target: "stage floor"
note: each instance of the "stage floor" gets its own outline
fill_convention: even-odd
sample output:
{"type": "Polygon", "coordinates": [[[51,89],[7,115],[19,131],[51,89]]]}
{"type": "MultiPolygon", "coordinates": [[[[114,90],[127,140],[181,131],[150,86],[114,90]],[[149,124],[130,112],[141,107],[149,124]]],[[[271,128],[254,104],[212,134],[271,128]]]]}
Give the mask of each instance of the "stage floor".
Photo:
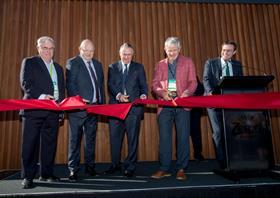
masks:
{"type": "MultiPolygon", "coordinates": [[[[263,195],[259,196],[261,192],[268,197],[280,197],[280,181],[272,178],[259,176],[250,178],[242,178],[238,183],[215,174],[213,170],[217,168],[217,163],[213,160],[199,161],[190,161],[186,174],[188,179],[185,181],[176,181],[174,171],[172,176],[161,180],[155,180],[150,178],[151,174],[158,169],[158,162],[139,162],[134,177],[130,178],[125,178],[121,172],[108,176],[101,173],[108,168],[109,164],[97,163],[96,170],[100,175],[93,177],[87,176],[84,172],[83,166],[81,166],[78,182],[72,183],[68,181],[68,171],[66,165],[56,165],[55,170],[55,175],[60,177],[61,181],[56,183],[42,182],[37,179],[34,180],[34,188],[30,189],[22,189],[21,182],[20,171],[4,179],[0,180],[0,197],[19,197],[23,196],[34,197],[154,197],[186,197],[184,195],[193,195],[190,197],[209,197],[216,194],[216,196],[228,194],[226,198],[233,197],[244,197],[239,192],[244,192],[248,198],[253,196],[249,192],[258,197],[263,197],[263,195]]],[[[173,166],[175,167],[175,162],[173,166]]]]}

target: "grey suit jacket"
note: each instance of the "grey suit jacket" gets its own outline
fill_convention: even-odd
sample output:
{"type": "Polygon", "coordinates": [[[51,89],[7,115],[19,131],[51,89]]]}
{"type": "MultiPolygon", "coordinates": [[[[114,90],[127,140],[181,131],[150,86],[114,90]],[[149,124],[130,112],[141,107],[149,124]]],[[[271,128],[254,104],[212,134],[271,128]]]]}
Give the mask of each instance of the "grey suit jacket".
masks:
{"type": "MultiPolygon", "coordinates": [[[[205,94],[208,95],[208,94],[213,92],[217,87],[220,81],[221,81],[222,71],[222,66],[220,57],[218,57],[216,58],[207,60],[204,67],[203,79],[203,83],[205,90],[205,94]]],[[[232,67],[234,76],[241,76],[243,75],[242,66],[240,62],[235,60],[231,60],[232,67]]]]}

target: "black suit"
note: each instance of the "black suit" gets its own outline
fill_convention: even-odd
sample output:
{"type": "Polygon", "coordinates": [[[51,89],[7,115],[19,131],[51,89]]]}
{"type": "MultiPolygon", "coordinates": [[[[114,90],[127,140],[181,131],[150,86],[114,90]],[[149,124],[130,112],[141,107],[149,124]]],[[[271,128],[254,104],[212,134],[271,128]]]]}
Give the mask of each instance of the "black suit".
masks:
{"type": "MultiPolygon", "coordinates": [[[[224,142],[223,141],[224,136],[222,120],[222,113],[221,109],[211,108],[207,109],[211,124],[213,132],[213,138],[215,145],[216,153],[216,157],[217,159],[220,163],[221,168],[224,168],[225,164],[224,142]]],[[[206,95],[208,95],[214,91],[217,87],[221,79],[222,75],[222,67],[221,58],[215,58],[208,60],[205,64],[203,78],[203,83],[205,90],[206,95]]],[[[232,66],[233,76],[242,76],[243,74],[242,70],[242,66],[240,62],[235,60],[231,61],[232,66]]]]}
{"type": "MultiPolygon", "coordinates": [[[[95,164],[95,147],[97,124],[97,116],[92,114],[88,114],[85,110],[76,110],[70,112],[69,115],[70,130],[69,143],[68,166],[69,170],[75,172],[79,171],[80,157],[80,150],[82,135],[84,131],[85,137],[85,165],[94,168],[95,164]]],[[[92,58],[92,62],[97,78],[98,86],[94,85],[88,67],[80,56],[68,59],[66,69],[66,84],[68,96],[74,96],[78,95],[87,100],[91,102],[93,101],[94,94],[97,90],[96,87],[98,87],[99,93],[98,104],[104,103],[105,98],[104,89],[104,78],[102,64],[98,61],[92,58]]]]}
{"type": "MultiPolygon", "coordinates": [[[[143,106],[133,106],[127,116],[125,120],[110,118],[109,121],[111,150],[112,165],[117,166],[120,162],[121,147],[124,136],[125,131],[126,131],[128,143],[128,154],[124,162],[124,169],[130,171],[134,172],[137,159],[137,151],[138,139],[140,127],[141,120],[143,116],[144,111],[143,106]]],[[[127,95],[129,95],[129,101],[132,102],[143,94],[147,96],[147,89],[146,77],[143,65],[132,61],[129,66],[128,74],[125,85],[127,95]]],[[[115,104],[120,102],[116,98],[117,94],[124,93],[123,86],[122,87],[123,80],[123,76],[122,65],[121,61],[116,62],[116,63],[109,65],[108,77],[109,101],[110,104],[115,104]]]]}
{"type": "MultiPolygon", "coordinates": [[[[29,179],[34,179],[37,169],[37,164],[39,160],[39,151],[40,153],[40,175],[47,178],[53,174],[53,166],[55,157],[57,140],[57,136],[59,125],[59,112],[55,111],[41,110],[24,110],[20,112],[23,121],[22,160],[22,177],[29,179]]],[[[24,93],[23,99],[38,99],[42,93],[43,94],[54,95],[54,89],[52,80],[49,72],[43,60],[39,57],[35,56],[36,57],[25,58],[22,63],[21,67],[20,78],[21,87],[24,93]]],[[[62,101],[65,97],[64,88],[65,90],[63,70],[61,66],[54,62],[54,67],[57,75],[57,79],[59,94],[58,102],[62,101]]]]}

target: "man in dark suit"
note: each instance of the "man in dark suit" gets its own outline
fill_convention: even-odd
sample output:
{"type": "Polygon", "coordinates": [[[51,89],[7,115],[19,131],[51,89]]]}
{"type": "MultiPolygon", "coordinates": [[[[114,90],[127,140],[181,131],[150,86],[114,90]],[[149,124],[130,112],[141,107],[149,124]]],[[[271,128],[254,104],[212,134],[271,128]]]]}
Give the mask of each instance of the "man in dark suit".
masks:
{"type": "MultiPolygon", "coordinates": [[[[112,104],[129,102],[133,102],[134,100],[139,98],[143,99],[147,98],[147,89],[146,77],[143,65],[132,61],[134,50],[130,44],[124,43],[120,48],[119,52],[121,60],[113,64],[109,65],[108,77],[109,99],[109,103],[112,104]]],[[[136,168],[138,138],[140,129],[140,125],[143,114],[143,106],[133,106],[127,116],[125,120],[122,120],[114,118],[109,119],[110,138],[111,150],[111,155],[112,165],[108,170],[103,173],[107,174],[111,174],[117,171],[121,171],[120,162],[120,158],[122,142],[124,137],[125,131],[127,135],[128,147],[128,154],[124,162],[124,175],[128,177],[132,177],[136,168]]]]}
{"type": "MultiPolygon", "coordinates": [[[[105,99],[104,88],[104,78],[102,65],[100,62],[93,58],[95,49],[92,41],[87,39],[82,41],[79,48],[80,54],[77,56],[68,60],[66,68],[66,84],[68,96],[74,96],[78,95],[82,97],[84,102],[88,104],[103,104],[105,99]]],[[[89,114],[84,110],[76,110],[69,112],[69,120],[70,128],[69,143],[68,166],[69,172],[70,170],[69,180],[73,182],[77,181],[77,174],[79,170],[80,160],[80,151],[82,135],[84,134],[85,141],[84,150],[85,172],[93,176],[96,176],[95,167],[95,146],[97,126],[97,115],[89,114]]]]}
{"type": "MultiPolygon", "coordinates": [[[[204,86],[206,95],[212,95],[217,87],[220,81],[223,76],[239,76],[243,75],[241,62],[231,59],[236,53],[237,48],[237,44],[233,41],[226,41],[222,44],[221,57],[214,58],[206,61],[204,68],[203,81],[204,86]]],[[[222,119],[222,110],[214,108],[209,108],[207,109],[210,120],[212,126],[213,136],[212,136],[214,141],[216,152],[216,158],[218,161],[220,168],[223,169],[226,167],[225,155],[224,150],[224,135],[222,119]]]]}
{"type": "MultiPolygon", "coordinates": [[[[24,178],[22,182],[23,188],[31,188],[33,185],[33,180],[37,171],[37,163],[40,162],[40,180],[52,182],[59,181],[59,178],[53,175],[53,167],[55,158],[57,142],[57,137],[59,126],[59,120],[61,112],[44,110],[23,110],[19,113],[22,117],[22,132],[23,130],[22,139],[22,177],[24,178]]],[[[55,44],[53,39],[44,35],[37,40],[37,47],[39,56],[30,57],[24,59],[21,66],[20,79],[21,87],[24,93],[23,99],[39,99],[54,100],[61,103],[65,96],[65,88],[63,70],[59,64],[53,61],[53,59],[55,44]]]]}

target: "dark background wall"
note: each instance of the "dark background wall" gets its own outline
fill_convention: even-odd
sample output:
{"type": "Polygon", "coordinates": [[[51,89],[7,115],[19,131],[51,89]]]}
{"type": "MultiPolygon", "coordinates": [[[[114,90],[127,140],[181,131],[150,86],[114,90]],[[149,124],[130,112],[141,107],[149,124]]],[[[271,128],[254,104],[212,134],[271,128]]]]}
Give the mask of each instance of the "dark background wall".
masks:
{"type": "MultiPolygon", "coordinates": [[[[182,54],[192,57],[195,63],[198,75],[201,80],[205,61],[209,58],[219,56],[221,41],[228,39],[232,39],[238,42],[240,46],[237,53],[236,58],[244,63],[244,74],[251,75],[273,74],[276,78],[270,86],[268,91],[279,91],[280,64],[280,4],[211,3],[169,2],[157,1],[129,1],[75,0],[1,0],[0,8],[0,99],[21,99],[21,93],[19,85],[19,73],[21,62],[24,57],[37,54],[36,45],[37,38],[43,35],[49,35],[56,40],[55,58],[64,68],[67,59],[78,54],[78,46],[83,39],[88,38],[94,41],[96,48],[95,56],[103,63],[106,85],[108,65],[112,62],[118,60],[118,48],[124,42],[130,42],[136,50],[135,60],[144,64],[149,85],[151,84],[155,63],[164,57],[163,46],[165,39],[170,36],[179,36],[182,41],[182,54]]],[[[20,168],[21,125],[19,119],[18,112],[0,112],[0,169],[7,169],[20,168]]],[[[157,160],[158,144],[158,132],[156,118],[156,110],[154,106],[147,106],[145,116],[141,129],[138,155],[139,160],[157,160]]],[[[109,133],[106,118],[102,118],[98,127],[96,151],[97,162],[110,162],[109,147],[109,133]]],[[[67,163],[68,129],[68,119],[60,126],[56,163],[67,163]]],[[[211,128],[205,112],[202,118],[203,155],[208,158],[215,158],[211,134],[211,128]]],[[[275,159],[279,164],[280,158],[280,135],[279,130],[280,124],[279,111],[271,111],[272,133],[275,159]]],[[[123,157],[128,147],[124,143],[123,157]]]]}

